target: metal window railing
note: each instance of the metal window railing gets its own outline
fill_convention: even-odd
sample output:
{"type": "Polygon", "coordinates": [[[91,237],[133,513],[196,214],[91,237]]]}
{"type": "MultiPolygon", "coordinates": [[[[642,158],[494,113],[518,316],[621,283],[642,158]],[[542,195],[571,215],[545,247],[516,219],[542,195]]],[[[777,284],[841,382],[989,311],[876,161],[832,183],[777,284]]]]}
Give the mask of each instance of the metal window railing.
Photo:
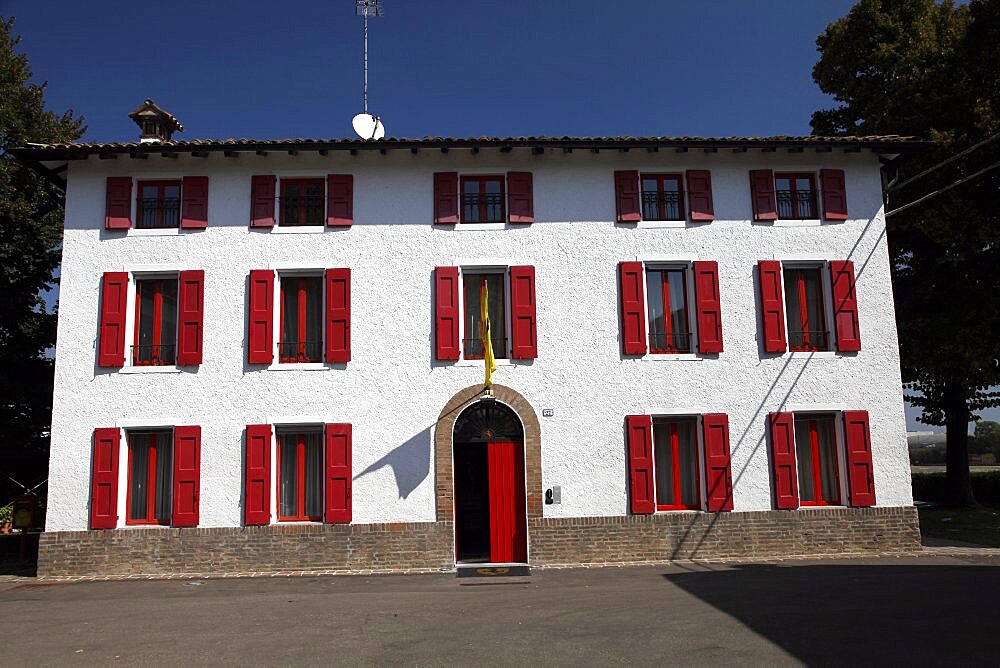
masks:
{"type": "MultiPolygon", "coordinates": [[[[481,338],[467,338],[463,340],[464,344],[463,348],[465,352],[465,359],[482,359],[484,355],[483,343],[481,338]]],[[[506,350],[507,342],[506,338],[492,337],[494,358],[506,358],[506,350]]]]}
{"type": "Polygon", "coordinates": [[[778,190],[776,193],[779,218],[802,219],[816,218],[816,190],[778,190]]]}
{"type": "Polygon", "coordinates": [[[649,336],[651,352],[658,353],[687,353],[691,352],[692,334],[689,332],[675,332],[669,334],[665,332],[651,332],[649,336]]]}
{"type": "Polygon", "coordinates": [[[281,210],[280,224],[285,226],[306,225],[320,225],[324,223],[325,205],[325,198],[321,195],[310,195],[290,196],[277,197],[281,210]]]}
{"type": "Polygon", "coordinates": [[[279,345],[279,358],[281,362],[286,363],[319,362],[322,361],[323,348],[322,341],[282,341],[279,345]]]}
{"type": "Polygon", "coordinates": [[[132,362],[134,366],[167,366],[176,364],[176,344],[140,344],[132,346],[132,362]]]}
{"type": "Polygon", "coordinates": [[[796,351],[821,351],[828,350],[828,343],[829,335],[827,331],[823,330],[809,330],[805,331],[788,331],[790,349],[796,351]]]}
{"type": "Polygon", "coordinates": [[[664,192],[656,190],[642,190],[643,220],[682,220],[681,203],[681,194],[677,192],[664,192]]]}
{"type": "Polygon", "coordinates": [[[178,228],[180,220],[179,214],[180,210],[180,198],[139,198],[137,202],[138,214],[135,228],[142,229],[157,229],[178,228]]]}
{"type": "Polygon", "coordinates": [[[474,193],[466,193],[462,195],[463,209],[463,220],[467,222],[503,222],[503,195],[499,193],[488,193],[484,194],[474,193]],[[485,217],[480,216],[485,207],[485,217]]]}

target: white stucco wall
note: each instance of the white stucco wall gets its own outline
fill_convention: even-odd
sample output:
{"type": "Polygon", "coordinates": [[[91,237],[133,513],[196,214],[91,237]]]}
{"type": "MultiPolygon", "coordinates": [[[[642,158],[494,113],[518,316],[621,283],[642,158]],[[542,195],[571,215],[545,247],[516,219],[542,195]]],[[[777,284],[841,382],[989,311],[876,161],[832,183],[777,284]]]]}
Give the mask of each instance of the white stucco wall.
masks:
{"type": "MultiPolygon", "coordinates": [[[[620,515],[628,511],[623,416],[634,413],[725,412],[730,418],[735,510],[772,508],[766,425],[768,411],[866,409],[870,414],[878,505],[911,504],[898,355],[877,158],[871,153],[717,153],[548,151],[543,154],[427,150],[415,155],[404,151],[260,156],[129,160],[90,160],[70,162],[61,287],[47,525],[49,532],[88,528],[91,440],[94,427],[169,424],[202,425],[200,526],[239,526],[242,516],[242,437],[245,424],[316,419],[353,423],[354,523],[434,520],[433,429],[438,413],[457,390],[481,381],[482,366],[436,362],[433,358],[432,268],[479,260],[536,266],[538,359],[499,367],[494,380],[523,394],[541,417],[543,488],[561,485],[562,504],[544,506],[546,516],[620,515]],[[95,352],[102,272],[152,268],[205,269],[204,364],[178,373],[131,373],[97,368],[95,352]],[[246,281],[250,269],[297,266],[352,268],[352,362],[316,371],[263,369],[246,365],[246,281]],[[617,262],[665,258],[718,260],[725,350],[719,357],[662,360],[622,358],[618,309],[617,262]],[[758,259],[852,259],[856,267],[862,351],[854,356],[831,353],[761,355],[754,269],[758,259]],[[290,176],[354,173],[354,226],[315,234],[292,234],[248,229],[251,174],[290,176]],[[161,177],[210,176],[209,227],[203,231],[157,235],[104,231],[106,176],[161,177]],[[480,230],[433,226],[433,171],[500,173],[513,169],[534,172],[534,225],[480,230]],[[670,228],[614,224],[613,170],[711,169],[716,219],[712,224],[670,228]],[[842,224],[753,224],[747,171],[753,167],[809,171],[825,167],[845,168],[850,219],[842,224]]],[[[124,517],[125,466],[122,462],[120,516],[124,517]]]]}

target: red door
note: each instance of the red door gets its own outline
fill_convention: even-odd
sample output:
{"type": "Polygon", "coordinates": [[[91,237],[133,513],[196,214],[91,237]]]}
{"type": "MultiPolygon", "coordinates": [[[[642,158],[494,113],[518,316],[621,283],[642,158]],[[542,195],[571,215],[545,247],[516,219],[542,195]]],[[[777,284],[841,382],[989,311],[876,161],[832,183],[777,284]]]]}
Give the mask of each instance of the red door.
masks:
{"type": "Polygon", "coordinates": [[[523,449],[519,443],[508,442],[489,442],[488,447],[490,534],[490,562],[495,563],[523,563],[527,561],[524,472],[523,449]]]}

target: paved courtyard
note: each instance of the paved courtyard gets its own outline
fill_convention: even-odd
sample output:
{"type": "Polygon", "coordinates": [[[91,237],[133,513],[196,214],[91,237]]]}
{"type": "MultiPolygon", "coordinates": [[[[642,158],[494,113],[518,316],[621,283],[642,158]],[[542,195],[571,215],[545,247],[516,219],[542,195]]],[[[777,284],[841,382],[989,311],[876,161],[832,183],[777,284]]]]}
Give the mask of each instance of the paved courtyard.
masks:
{"type": "Polygon", "coordinates": [[[684,565],[536,571],[529,577],[460,579],[450,575],[304,577],[55,583],[28,579],[0,583],[0,616],[5,626],[3,665],[172,664],[400,664],[573,665],[840,664],[995,665],[1000,655],[1000,556],[943,555],[789,562],[748,565],[684,565]]]}

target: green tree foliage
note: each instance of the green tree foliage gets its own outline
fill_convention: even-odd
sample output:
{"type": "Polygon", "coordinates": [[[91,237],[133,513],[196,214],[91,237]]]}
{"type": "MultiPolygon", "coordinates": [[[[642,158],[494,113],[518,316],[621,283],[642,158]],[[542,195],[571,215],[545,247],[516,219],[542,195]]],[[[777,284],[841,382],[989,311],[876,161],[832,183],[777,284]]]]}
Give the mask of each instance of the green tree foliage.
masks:
{"type": "Polygon", "coordinates": [[[63,200],[60,190],[14,159],[7,151],[30,142],[63,142],[77,140],[83,133],[82,119],[74,117],[71,110],[59,115],[45,109],[44,98],[45,84],[30,83],[31,74],[26,56],[15,50],[20,40],[13,35],[13,19],[0,18],[0,293],[3,297],[0,301],[0,463],[20,458],[25,451],[46,452],[48,444],[53,376],[52,358],[46,354],[55,344],[55,314],[46,309],[42,293],[55,286],[54,272],[59,265],[62,234],[63,200]]]}
{"type": "MultiPolygon", "coordinates": [[[[811,119],[815,134],[915,135],[939,141],[936,148],[901,163],[898,183],[1000,132],[1000,0],[975,0],[963,5],[932,0],[862,0],[816,40],[821,56],[812,73],[818,86],[840,103],[835,108],[817,111],[811,119]]],[[[1000,393],[990,389],[1000,383],[1000,371],[996,359],[1000,345],[1000,209],[996,204],[1000,185],[1000,169],[994,169],[941,195],[887,218],[889,248],[893,265],[895,302],[904,383],[913,396],[907,397],[922,409],[921,422],[947,426],[948,499],[957,506],[974,503],[969,477],[967,424],[980,410],[1000,404],[1000,393]]],[[[1000,160],[1000,139],[890,194],[887,211],[944,187],[1000,160]]]]}

